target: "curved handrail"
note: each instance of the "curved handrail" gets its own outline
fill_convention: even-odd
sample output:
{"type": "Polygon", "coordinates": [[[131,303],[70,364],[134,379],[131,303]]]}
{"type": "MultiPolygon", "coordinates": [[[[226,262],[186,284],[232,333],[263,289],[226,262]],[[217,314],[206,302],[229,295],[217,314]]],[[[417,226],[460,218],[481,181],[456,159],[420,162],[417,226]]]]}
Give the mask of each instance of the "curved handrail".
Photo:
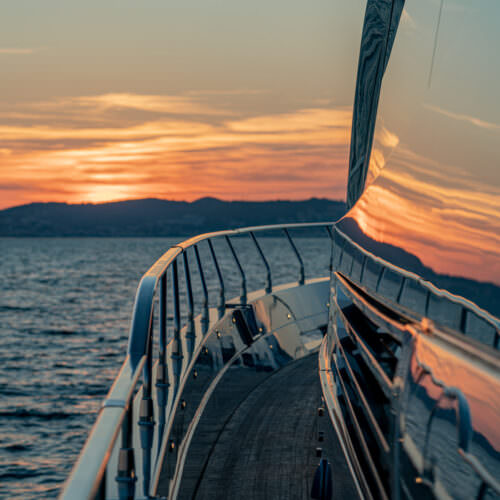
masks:
{"type": "MultiPolygon", "coordinates": [[[[387,268],[401,276],[403,280],[409,279],[417,283],[435,296],[445,299],[460,306],[465,310],[471,311],[495,329],[496,333],[496,337],[493,347],[500,348],[498,344],[500,341],[500,319],[495,317],[470,300],[458,295],[452,293],[444,289],[439,288],[429,281],[410,271],[395,265],[365,249],[336,226],[335,233],[336,233],[364,256],[381,265],[383,273],[387,268]]],[[[345,245],[343,245],[341,254],[342,256],[345,245]]],[[[381,277],[379,275],[379,283],[381,277]]]]}
{"type": "MultiPolygon", "coordinates": [[[[188,239],[168,249],[141,278],[136,293],[131,323],[126,359],[112,387],[76,464],[62,491],[60,498],[71,499],[105,497],[105,472],[121,428],[122,446],[119,452],[117,481],[120,498],[134,498],[137,478],[134,461],[134,450],[132,446],[132,403],[141,373],[143,380],[143,391],[140,403],[138,427],[143,455],[142,488],[145,498],[150,495],[151,457],[155,423],[152,400],[152,345],[155,297],[159,289],[159,368],[156,375],[159,415],[159,439],[164,438],[167,398],[166,393],[169,386],[175,393],[177,384],[182,377],[183,357],[180,334],[181,328],[178,258],[182,256],[188,304],[188,321],[192,321],[194,306],[187,250],[193,248],[202,285],[203,303],[202,315],[208,325],[208,290],[197,245],[207,240],[218,280],[219,292],[219,318],[225,309],[224,281],[212,243],[215,238],[224,238],[227,242],[232,256],[241,277],[241,302],[246,301],[246,276],[230,237],[248,235],[252,240],[266,274],[266,284],[265,293],[272,291],[271,269],[263,251],[256,238],[255,233],[274,231],[285,234],[300,265],[298,285],[304,284],[304,267],[302,259],[289,231],[295,229],[326,228],[329,235],[333,222],[316,222],[257,226],[205,233],[188,239]],[[166,306],[167,302],[167,272],[172,268],[172,279],[174,311],[174,348],[169,361],[166,354],[167,344],[166,306]],[[168,381],[166,366],[171,360],[174,380],[168,381]]],[[[188,357],[193,353],[184,353],[188,357]]]]}
{"type": "MultiPolygon", "coordinates": [[[[165,274],[171,263],[187,249],[206,240],[212,240],[219,237],[227,237],[259,232],[319,227],[331,227],[334,222],[319,222],[315,223],[300,223],[276,225],[256,226],[207,233],[195,236],[170,248],[145,274],[140,283],[136,295],[129,341],[128,352],[134,364],[145,352],[147,340],[147,329],[151,319],[152,312],[153,298],[161,276],[165,274]]],[[[287,238],[291,238],[288,232],[287,238]]],[[[302,281],[300,276],[298,282],[302,281]]]]}

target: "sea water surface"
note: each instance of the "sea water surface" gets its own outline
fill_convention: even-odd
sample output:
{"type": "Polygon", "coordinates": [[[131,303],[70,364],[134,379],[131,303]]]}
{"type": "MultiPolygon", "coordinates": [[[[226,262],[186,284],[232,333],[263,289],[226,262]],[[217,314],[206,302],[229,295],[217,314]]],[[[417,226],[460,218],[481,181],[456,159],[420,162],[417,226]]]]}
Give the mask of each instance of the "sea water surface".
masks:
{"type": "MultiPolygon", "coordinates": [[[[0,498],[52,498],[56,497],[76,458],[95,419],[100,403],[106,394],[125,356],[130,322],[135,293],[141,276],[169,247],[184,238],[0,238],[0,498]]],[[[298,270],[297,261],[286,240],[279,238],[261,238],[261,244],[272,266],[274,283],[292,281],[298,270]]],[[[306,277],[327,276],[330,247],[328,237],[296,237],[296,243],[306,264],[306,277]]],[[[263,286],[265,274],[255,249],[247,239],[237,238],[234,244],[249,279],[249,291],[263,286]]],[[[227,283],[227,297],[237,296],[239,277],[231,257],[220,240],[216,247],[227,283]]]]}

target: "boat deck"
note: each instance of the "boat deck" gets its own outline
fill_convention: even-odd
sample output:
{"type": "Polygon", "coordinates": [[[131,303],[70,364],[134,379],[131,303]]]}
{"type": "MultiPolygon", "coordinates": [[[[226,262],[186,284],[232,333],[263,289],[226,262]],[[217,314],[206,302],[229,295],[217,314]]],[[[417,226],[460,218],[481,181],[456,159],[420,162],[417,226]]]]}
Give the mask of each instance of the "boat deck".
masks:
{"type": "MultiPolygon", "coordinates": [[[[178,498],[214,499],[310,499],[313,478],[319,459],[316,455],[316,448],[321,447],[325,458],[330,461],[333,471],[334,498],[356,498],[356,492],[327,414],[317,417],[321,399],[321,389],[319,384],[317,355],[311,355],[285,367],[271,375],[263,373],[236,373],[237,367],[226,375],[213,397],[213,402],[208,405],[196,431],[187,459],[178,498]],[[318,442],[318,431],[324,432],[324,442],[318,442]]],[[[169,484],[164,480],[160,485],[158,493],[166,496],[169,484]]]]}

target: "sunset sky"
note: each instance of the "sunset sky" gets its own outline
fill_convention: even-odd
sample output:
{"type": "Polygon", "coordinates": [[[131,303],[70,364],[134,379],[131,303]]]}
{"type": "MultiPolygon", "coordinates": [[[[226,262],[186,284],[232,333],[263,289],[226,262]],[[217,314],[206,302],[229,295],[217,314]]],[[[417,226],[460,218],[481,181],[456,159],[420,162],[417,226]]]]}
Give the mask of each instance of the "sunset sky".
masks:
{"type": "Polygon", "coordinates": [[[364,5],[360,0],[338,4],[325,0],[306,2],[299,0],[252,1],[195,0],[179,2],[122,0],[75,2],[48,0],[20,0],[3,5],[0,39],[1,90],[0,95],[0,209],[34,201],[101,202],[111,200],[150,197],[189,200],[211,195],[226,199],[305,199],[313,196],[344,199],[353,93],[364,5]]]}

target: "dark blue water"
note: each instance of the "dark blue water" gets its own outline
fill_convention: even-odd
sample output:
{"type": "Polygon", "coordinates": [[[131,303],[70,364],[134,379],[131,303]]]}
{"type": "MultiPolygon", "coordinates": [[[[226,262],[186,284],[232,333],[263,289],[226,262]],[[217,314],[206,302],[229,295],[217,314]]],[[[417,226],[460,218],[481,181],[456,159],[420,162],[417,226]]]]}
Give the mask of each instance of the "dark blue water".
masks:
{"type": "MultiPolygon", "coordinates": [[[[168,239],[80,238],[23,238],[15,239],[0,239],[0,498],[52,498],[56,496],[79,452],[94,421],[100,402],[107,392],[124,358],[134,297],[140,277],[169,246],[178,242],[179,238],[168,239]]],[[[262,245],[269,258],[277,282],[290,281],[290,272],[296,270],[296,259],[283,239],[261,238],[262,245]]],[[[327,238],[298,238],[297,244],[306,262],[307,276],[326,275],[329,247],[327,238]]],[[[245,240],[237,240],[235,245],[242,258],[242,263],[250,276],[249,291],[263,285],[264,277],[258,256],[245,240]]],[[[238,278],[228,254],[218,244],[219,252],[229,288],[228,296],[238,294],[238,278]]]]}

